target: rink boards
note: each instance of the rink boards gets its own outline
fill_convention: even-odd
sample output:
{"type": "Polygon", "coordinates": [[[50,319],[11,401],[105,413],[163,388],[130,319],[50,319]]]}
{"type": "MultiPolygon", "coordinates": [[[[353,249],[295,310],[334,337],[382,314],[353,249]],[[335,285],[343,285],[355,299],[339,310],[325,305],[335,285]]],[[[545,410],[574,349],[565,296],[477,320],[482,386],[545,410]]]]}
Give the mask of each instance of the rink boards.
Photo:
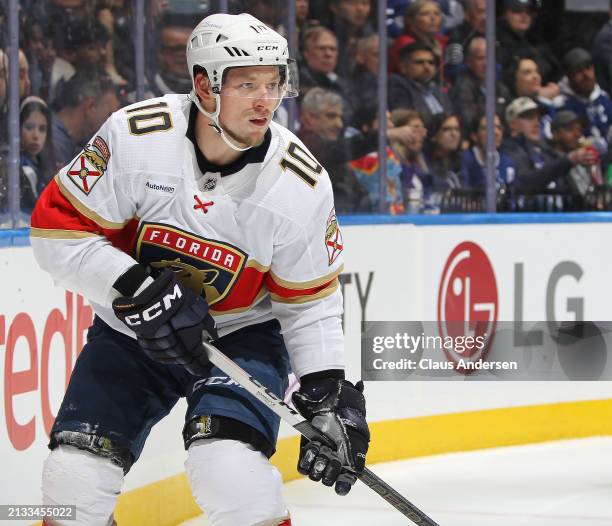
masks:
{"type": "MultiPolygon", "coordinates": [[[[589,320],[610,320],[612,289],[612,217],[605,215],[515,217],[505,222],[486,225],[487,217],[416,218],[418,224],[402,223],[396,218],[379,218],[380,224],[360,224],[373,218],[353,218],[341,220],[346,265],[341,279],[345,300],[345,321],[348,378],[354,379],[360,376],[360,329],[362,321],[438,320],[450,312],[442,303],[457,280],[472,284],[472,300],[494,307],[496,319],[534,321],[573,319],[577,314],[589,320]]],[[[612,384],[604,382],[369,382],[366,387],[369,420],[374,423],[370,462],[430,454],[575,437],[612,434],[612,384]]],[[[3,402],[0,406],[0,463],[3,468],[2,503],[34,504],[39,501],[39,471],[46,454],[47,435],[93,313],[84,298],[53,286],[52,280],[37,268],[23,232],[2,233],[0,255],[2,301],[0,305],[0,378],[3,402]]],[[[171,524],[197,513],[182,474],[184,457],[180,434],[185,406],[181,404],[154,429],[141,458],[127,477],[118,512],[119,524],[171,524]]],[[[274,460],[287,480],[298,476],[293,468],[297,438],[284,427],[274,460]]]]}

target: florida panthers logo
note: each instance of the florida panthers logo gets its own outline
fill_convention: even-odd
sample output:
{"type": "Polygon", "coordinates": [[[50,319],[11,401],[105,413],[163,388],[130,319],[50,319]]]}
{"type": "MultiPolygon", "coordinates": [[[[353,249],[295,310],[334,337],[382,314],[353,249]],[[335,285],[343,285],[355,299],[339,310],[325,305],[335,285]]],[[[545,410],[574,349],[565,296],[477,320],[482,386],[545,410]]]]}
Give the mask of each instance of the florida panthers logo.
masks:
{"type": "Polygon", "coordinates": [[[325,239],[325,244],[328,255],[328,264],[331,266],[343,250],[343,241],[335,211],[333,208],[330,213],[326,224],[325,239]]]}
{"type": "Polygon", "coordinates": [[[144,223],[141,227],[137,245],[137,259],[144,264],[148,264],[153,268],[168,268],[177,274],[179,280],[194,291],[203,294],[210,306],[221,301],[228,295],[241,272],[247,259],[247,253],[229,244],[203,238],[168,225],[144,223]]]}
{"type": "Polygon", "coordinates": [[[88,195],[96,184],[105,175],[110,157],[110,151],[107,144],[102,137],[96,136],[92,142],[88,144],[69,168],[66,174],[71,181],[84,193],[88,195]]]}

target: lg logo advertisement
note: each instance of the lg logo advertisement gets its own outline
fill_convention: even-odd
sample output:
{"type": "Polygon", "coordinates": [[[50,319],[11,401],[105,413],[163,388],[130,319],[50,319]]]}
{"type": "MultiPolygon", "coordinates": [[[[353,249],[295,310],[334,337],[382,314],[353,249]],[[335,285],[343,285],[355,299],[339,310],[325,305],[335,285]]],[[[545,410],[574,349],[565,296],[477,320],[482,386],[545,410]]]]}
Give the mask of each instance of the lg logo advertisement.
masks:
{"type": "Polygon", "coordinates": [[[515,262],[507,258],[511,251],[488,250],[485,243],[465,239],[453,245],[446,256],[431,264],[432,274],[423,286],[426,294],[432,283],[436,294],[434,320],[426,316],[427,308],[422,319],[402,322],[368,322],[363,324],[362,345],[362,375],[369,380],[452,380],[460,381],[507,380],[597,380],[612,377],[607,350],[612,344],[612,323],[586,320],[587,299],[584,270],[579,262],[565,259],[557,260],[545,253],[535,265],[532,258],[517,256],[515,262]]]}
{"type": "Polygon", "coordinates": [[[499,310],[498,303],[498,290],[494,270],[488,257],[481,247],[472,242],[465,242],[455,247],[446,262],[438,292],[438,324],[440,335],[444,337],[452,336],[456,340],[462,336],[470,342],[483,341],[483,345],[443,347],[444,355],[452,362],[458,365],[466,358],[475,363],[486,358],[487,352],[492,344],[499,310]]]}
{"type": "Polygon", "coordinates": [[[540,268],[533,268],[534,272],[541,273],[543,265],[551,264],[551,270],[543,277],[535,280],[540,287],[527,288],[525,284],[529,267],[522,261],[512,261],[512,275],[496,275],[493,264],[483,247],[473,241],[463,241],[453,249],[446,261],[438,289],[437,319],[440,335],[468,339],[482,337],[483,345],[467,350],[464,345],[444,350],[447,359],[455,364],[455,371],[467,374],[482,370],[491,371],[493,379],[542,380],[598,380],[610,375],[606,370],[607,356],[606,336],[612,328],[610,323],[585,320],[585,298],[581,293],[584,270],[576,261],[566,260],[549,262],[543,256],[540,268]],[[527,301],[544,315],[537,320],[526,321],[524,316],[527,301]],[[467,359],[474,364],[480,362],[482,367],[467,368],[456,365],[467,359]],[[499,322],[502,303],[512,315],[499,322]],[[563,290],[570,288],[575,292],[564,297],[563,290]]]}

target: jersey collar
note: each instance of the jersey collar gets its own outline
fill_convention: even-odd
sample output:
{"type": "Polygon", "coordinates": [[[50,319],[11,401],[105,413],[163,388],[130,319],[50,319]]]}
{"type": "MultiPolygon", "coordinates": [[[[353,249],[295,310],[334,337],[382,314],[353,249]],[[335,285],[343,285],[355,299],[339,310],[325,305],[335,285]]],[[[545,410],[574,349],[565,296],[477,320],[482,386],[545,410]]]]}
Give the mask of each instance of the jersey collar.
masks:
{"type": "Polygon", "coordinates": [[[189,120],[186,135],[189,140],[193,143],[199,169],[203,174],[208,173],[220,173],[221,177],[227,176],[238,172],[244,168],[248,163],[262,163],[264,160],[271,142],[271,133],[270,129],[267,130],[263,141],[259,146],[248,149],[240,157],[230,164],[221,166],[208,161],[198,146],[195,135],[195,125],[198,112],[196,105],[192,103],[190,109],[189,120]]]}

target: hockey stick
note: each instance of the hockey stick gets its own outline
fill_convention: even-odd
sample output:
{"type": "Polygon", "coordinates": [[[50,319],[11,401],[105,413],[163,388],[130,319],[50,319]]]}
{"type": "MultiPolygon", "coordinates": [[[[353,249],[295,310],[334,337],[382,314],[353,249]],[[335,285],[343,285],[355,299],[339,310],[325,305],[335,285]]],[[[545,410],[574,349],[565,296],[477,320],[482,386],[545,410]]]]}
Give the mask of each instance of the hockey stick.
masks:
{"type": "MultiPolygon", "coordinates": [[[[298,431],[309,440],[317,440],[333,447],[333,442],[314,427],[296,411],[279,398],[271,391],[252,377],[232,360],[226,356],[214,346],[204,341],[203,346],[209,360],[233,380],[262,402],[282,419],[298,431]]],[[[437,523],[366,467],[359,479],[418,526],[439,526],[437,523]]]]}

